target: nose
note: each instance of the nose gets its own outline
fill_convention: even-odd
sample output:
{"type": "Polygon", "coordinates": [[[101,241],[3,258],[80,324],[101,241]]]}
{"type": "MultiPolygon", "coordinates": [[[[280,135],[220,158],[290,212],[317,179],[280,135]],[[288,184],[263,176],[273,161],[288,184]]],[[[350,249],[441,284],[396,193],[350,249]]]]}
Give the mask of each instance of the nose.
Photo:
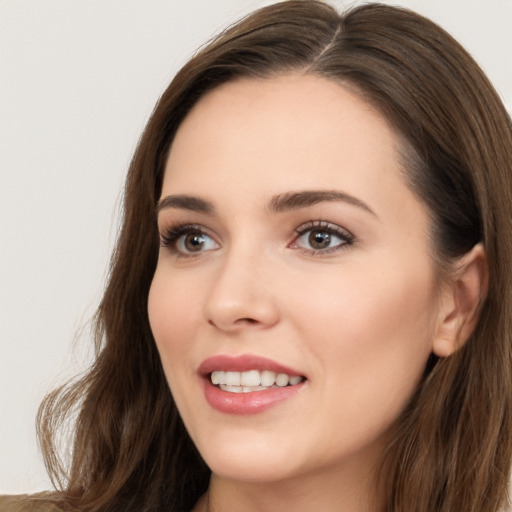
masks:
{"type": "Polygon", "coordinates": [[[213,279],[206,301],[204,309],[205,318],[209,324],[225,332],[235,332],[247,329],[270,328],[279,321],[279,313],[277,305],[277,292],[274,288],[271,273],[270,264],[262,254],[255,257],[248,257],[243,254],[232,252],[221,264],[218,272],[213,279]]]}

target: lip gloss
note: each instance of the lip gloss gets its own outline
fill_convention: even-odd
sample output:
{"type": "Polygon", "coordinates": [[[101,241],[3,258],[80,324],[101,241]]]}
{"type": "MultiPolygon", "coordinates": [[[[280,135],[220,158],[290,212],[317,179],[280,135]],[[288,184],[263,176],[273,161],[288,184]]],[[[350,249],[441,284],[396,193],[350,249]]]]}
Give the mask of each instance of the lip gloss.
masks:
{"type": "Polygon", "coordinates": [[[277,373],[284,373],[290,376],[301,376],[300,372],[266,358],[254,355],[231,356],[219,355],[207,359],[201,363],[198,372],[202,379],[205,397],[209,405],[216,410],[225,414],[246,415],[261,413],[278,404],[293,397],[304,387],[305,379],[298,384],[279,387],[275,386],[262,390],[239,393],[224,391],[211,382],[210,375],[214,370],[242,372],[253,370],[268,370],[277,373]]]}

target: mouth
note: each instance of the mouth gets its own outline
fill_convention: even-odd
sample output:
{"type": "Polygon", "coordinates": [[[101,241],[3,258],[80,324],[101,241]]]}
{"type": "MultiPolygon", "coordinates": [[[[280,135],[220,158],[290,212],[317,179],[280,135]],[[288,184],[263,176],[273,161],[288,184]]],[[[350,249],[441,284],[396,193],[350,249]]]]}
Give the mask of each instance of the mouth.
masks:
{"type": "Polygon", "coordinates": [[[305,378],[299,375],[291,375],[284,373],[279,373],[269,370],[255,370],[243,371],[244,372],[218,370],[211,372],[209,376],[212,384],[219,387],[221,390],[233,393],[240,393],[259,392],[274,388],[280,388],[297,385],[303,382],[305,378]]]}
{"type": "Polygon", "coordinates": [[[239,415],[253,414],[265,411],[281,402],[289,400],[299,392],[307,381],[307,377],[298,371],[261,356],[249,355],[235,356],[219,355],[206,359],[200,366],[198,372],[204,383],[204,390],[206,399],[211,406],[218,411],[223,413],[239,415]]]}

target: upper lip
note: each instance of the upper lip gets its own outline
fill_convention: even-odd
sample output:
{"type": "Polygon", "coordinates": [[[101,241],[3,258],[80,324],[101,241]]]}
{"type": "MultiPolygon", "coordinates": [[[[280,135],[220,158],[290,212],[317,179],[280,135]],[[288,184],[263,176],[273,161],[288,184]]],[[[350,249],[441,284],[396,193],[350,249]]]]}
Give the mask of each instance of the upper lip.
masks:
{"type": "Polygon", "coordinates": [[[251,354],[246,354],[238,356],[220,355],[213,356],[206,359],[200,364],[198,371],[201,376],[206,376],[215,371],[232,371],[241,372],[253,370],[265,370],[272,371],[276,373],[283,373],[292,376],[304,376],[301,372],[277,362],[267,358],[251,354]]]}

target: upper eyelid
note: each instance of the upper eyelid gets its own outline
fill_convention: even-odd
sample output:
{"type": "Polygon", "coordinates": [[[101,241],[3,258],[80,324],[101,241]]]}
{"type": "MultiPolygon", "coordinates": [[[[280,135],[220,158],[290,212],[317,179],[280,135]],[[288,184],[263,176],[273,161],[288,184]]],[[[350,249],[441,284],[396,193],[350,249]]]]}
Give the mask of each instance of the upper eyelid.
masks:
{"type": "Polygon", "coordinates": [[[169,237],[169,235],[176,235],[175,237],[176,239],[183,235],[194,232],[200,233],[205,235],[211,238],[218,243],[217,237],[214,236],[209,229],[204,226],[200,224],[194,223],[178,223],[174,224],[169,224],[162,227],[159,226],[159,235],[161,239],[164,238],[169,237]]]}
{"type": "Polygon", "coordinates": [[[289,247],[295,250],[301,250],[312,255],[321,256],[326,256],[335,254],[352,246],[356,241],[356,237],[347,229],[333,222],[322,220],[317,220],[304,223],[295,230],[295,237],[288,246],[289,247]],[[300,239],[306,234],[312,231],[323,231],[328,232],[336,237],[340,240],[340,243],[331,247],[321,249],[302,247],[299,244],[300,239]]]}
{"type": "MultiPolygon", "coordinates": [[[[336,231],[340,231],[352,236],[354,235],[346,228],[336,223],[330,221],[319,219],[304,222],[297,226],[293,231],[296,234],[305,230],[319,228],[330,229],[336,231]]],[[[164,232],[172,230],[180,230],[200,231],[210,236],[212,234],[213,230],[200,223],[190,222],[192,223],[184,222],[169,222],[171,223],[166,223],[162,226],[158,225],[158,230],[161,236],[163,231],[164,232]]]]}
{"type": "Polygon", "coordinates": [[[348,238],[355,238],[352,232],[346,228],[330,221],[322,220],[317,220],[313,221],[309,221],[298,226],[294,231],[297,235],[302,234],[308,231],[316,229],[320,230],[323,229],[327,231],[332,231],[336,233],[342,234],[348,238]]]}
{"type": "MultiPolygon", "coordinates": [[[[315,229],[329,231],[351,242],[356,238],[350,230],[336,223],[322,219],[315,219],[302,223],[294,229],[292,239],[288,244],[291,244],[300,236],[307,232],[315,229]]],[[[200,223],[183,223],[177,222],[158,227],[159,235],[161,239],[167,238],[172,231],[178,232],[175,238],[175,240],[184,234],[191,232],[199,232],[213,239],[217,244],[221,245],[220,237],[217,236],[214,231],[200,223]]]]}
{"type": "Polygon", "coordinates": [[[197,257],[206,252],[219,248],[220,244],[216,237],[209,234],[203,226],[196,224],[175,224],[173,225],[169,225],[163,229],[159,229],[160,247],[172,253],[176,258],[183,257],[190,258],[197,257]],[[196,233],[207,236],[218,247],[197,251],[190,251],[179,248],[180,240],[192,233],[196,233]]]}

